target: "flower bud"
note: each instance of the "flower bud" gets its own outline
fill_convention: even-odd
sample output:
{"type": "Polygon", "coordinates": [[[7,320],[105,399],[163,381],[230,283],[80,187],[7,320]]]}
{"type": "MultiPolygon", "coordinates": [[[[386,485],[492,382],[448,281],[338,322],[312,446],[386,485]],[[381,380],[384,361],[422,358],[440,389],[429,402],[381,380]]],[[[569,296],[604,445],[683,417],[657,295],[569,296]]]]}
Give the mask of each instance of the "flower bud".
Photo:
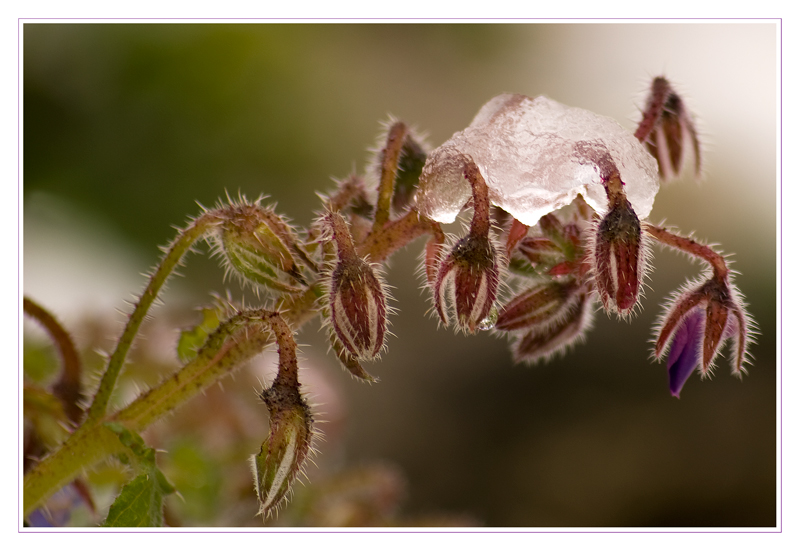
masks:
{"type": "Polygon", "coordinates": [[[333,231],[333,235],[337,245],[337,263],[330,276],[329,303],[332,324],[335,335],[347,351],[356,359],[369,360],[375,358],[382,349],[387,328],[387,312],[386,295],[381,281],[370,264],[357,255],[344,219],[337,213],[330,213],[327,218],[333,231]]]}
{"type": "Polygon", "coordinates": [[[311,447],[313,419],[309,408],[296,386],[276,382],[269,388],[264,390],[260,396],[268,408],[270,419],[269,435],[262,445],[259,453],[251,457],[256,492],[259,500],[259,514],[267,515],[282,502],[301,469],[311,447]]]}
{"type": "Polygon", "coordinates": [[[640,284],[643,274],[645,260],[642,243],[642,234],[639,219],[628,201],[623,196],[611,202],[611,209],[600,222],[596,228],[593,238],[594,249],[593,254],[594,279],[596,288],[604,308],[608,312],[616,312],[622,317],[628,316],[638,301],[640,284]]]}
{"type": "Polygon", "coordinates": [[[242,203],[232,205],[223,211],[224,218],[218,230],[217,252],[227,260],[226,268],[236,273],[245,280],[278,292],[299,292],[306,283],[296,261],[310,262],[300,246],[292,228],[278,215],[271,209],[256,204],[242,203]]]}
{"type": "Polygon", "coordinates": [[[701,159],[699,139],[691,115],[686,108],[682,99],[672,88],[669,82],[663,77],[656,77],[653,81],[646,106],[642,113],[642,120],[634,136],[644,143],[650,153],[657,160],[661,177],[665,180],[673,179],[680,174],[684,162],[687,142],[692,146],[695,164],[695,175],[699,175],[701,170],[701,159]]]}
{"type": "Polygon", "coordinates": [[[449,325],[450,313],[455,312],[457,328],[474,333],[481,321],[489,315],[496,299],[500,277],[500,271],[496,251],[487,234],[474,235],[471,233],[458,241],[447,256],[440,263],[438,274],[434,287],[434,302],[437,313],[444,324],[449,325]]]}
{"type": "Polygon", "coordinates": [[[515,297],[504,306],[500,313],[495,325],[495,329],[506,331],[529,329],[549,324],[556,323],[568,313],[571,307],[574,307],[576,298],[578,297],[579,285],[573,278],[565,281],[545,281],[527,289],[515,297]]]}
{"type": "Polygon", "coordinates": [[[576,296],[576,300],[570,303],[562,314],[553,319],[551,323],[540,323],[518,337],[512,346],[513,355],[516,362],[524,361],[532,363],[542,359],[548,359],[557,353],[565,351],[568,347],[581,341],[592,326],[593,316],[592,299],[585,293],[581,293],[576,296]]]}
{"type": "Polygon", "coordinates": [[[679,397],[680,391],[692,372],[699,370],[702,376],[708,376],[712,372],[714,362],[726,340],[733,339],[732,372],[737,376],[746,371],[744,365],[748,360],[748,352],[753,322],[744,310],[736,288],[723,279],[712,278],[700,285],[694,284],[688,285],[673,297],[672,304],[668,307],[659,324],[658,336],[655,343],[654,355],[661,360],[666,354],[670,390],[673,396],[679,397]]]}

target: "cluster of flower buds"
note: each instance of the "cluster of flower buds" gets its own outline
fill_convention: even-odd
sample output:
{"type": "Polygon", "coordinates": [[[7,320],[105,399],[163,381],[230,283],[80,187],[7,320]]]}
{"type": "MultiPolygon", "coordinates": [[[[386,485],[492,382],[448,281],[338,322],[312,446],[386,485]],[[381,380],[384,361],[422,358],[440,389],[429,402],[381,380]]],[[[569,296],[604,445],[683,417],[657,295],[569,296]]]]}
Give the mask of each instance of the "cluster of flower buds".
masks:
{"type": "Polygon", "coordinates": [[[509,269],[524,283],[522,290],[501,308],[494,330],[508,333],[514,336],[512,347],[515,361],[535,362],[541,359],[547,359],[581,341],[591,327],[594,315],[594,301],[587,276],[590,266],[587,260],[582,238],[582,227],[587,226],[591,210],[580,197],[570,206],[544,216],[512,249],[509,269]]]}
{"type": "MultiPolygon", "coordinates": [[[[688,286],[672,300],[656,331],[655,358],[667,357],[670,391],[676,396],[694,369],[707,376],[725,340],[734,340],[733,373],[743,373],[754,324],[744,308],[723,258],[709,248],[643,221],[637,210],[649,213],[659,177],[663,181],[679,174],[692,149],[695,175],[700,173],[700,145],[691,115],[665,78],[655,78],[633,145],[619,138],[611,146],[601,137],[573,137],[568,127],[558,136],[558,121],[540,122],[552,112],[578,117],[606,132],[612,127],[595,116],[519,96],[502,96],[486,104],[470,126],[433,152],[423,171],[422,210],[448,222],[463,193],[454,175],[460,167],[472,190],[473,219],[470,231],[444,254],[435,254],[441,243],[432,238],[425,251],[425,270],[432,290],[435,310],[445,325],[455,316],[457,329],[472,332],[483,325],[512,336],[514,360],[532,362],[548,358],[583,339],[592,324],[596,303],[606,312],[627,320],[639,305],[644,278],[649,269],[651,242],[669,246],[711,263],[714,274],[708,281],[688,286]],[[566,172],[578,180],[586,173],[574,167],[587,164],[603,184],[605,204],[594,189],[581,190],[545,215],[531,215],[548,197],[544,192],[512,189],[498,175],[518,176],[482,149],[488,136],[503,133],[504,144],[513,144],[509,132],[521,140],[551,137],[556,135],[551,152],[554,173],[566,172]],[[499,261],[491,232],[504,236],[510,288],[518,291],[491,316],[506,259],[499,261]],[[652,175],[654,184],[635,182],[635,199],[630,199],[620,168],[637,164],[652,166],[639,174],[652,175]],[[478,153],[490,174],[484,175],[468,151],[478,153]],[[524,214],[537,221],[531,228],[520,222],[524,214]],[[492,204],[498,221],[494,226],[488,221],[492,204]],[[451,197],[440,201],[435,195],[452,189],[451,197]],[[518,129],[530,124],[528,134],[518,129]],[[518,198],[524,193],[528,204],[518,198]]],[[[567,189],[540,176],[530,186],[542,185],[542,191],[567,189]]],[[[530,164],[532,174],[539,166],[530,164]]]]}
{"type": "Polygon", "coordinates": [[[213,235],[215,240],[213,244],[215,253],[223,259],[226,272],[236,274],[243,282],[253,285],[257,291],[264,290],[271,293],[295,293],[305,289],[307,281],[303,271],[304,267],[315,268],[292,227],[280,215],[276,214],[273,207],[260,206],[261,199],[251,202],[241,199],[215,209],[221,221],[213,235]]]}

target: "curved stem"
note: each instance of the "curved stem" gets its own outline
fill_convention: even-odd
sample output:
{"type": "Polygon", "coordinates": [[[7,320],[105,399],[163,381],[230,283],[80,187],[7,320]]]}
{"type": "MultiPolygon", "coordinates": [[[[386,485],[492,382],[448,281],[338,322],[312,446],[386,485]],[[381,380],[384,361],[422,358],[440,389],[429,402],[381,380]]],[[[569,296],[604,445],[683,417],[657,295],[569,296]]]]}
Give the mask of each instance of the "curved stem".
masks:
{"type": "Polygon", "coordinates": [[[54,386],[53,391],[62,403],[66,414],[70,421],[77,424],[83,412],[79,405],[81,390],[80,376],[81,372],[81,362],[74,344],[70,335],[61,325],[50,312],[28,297],[23,297],[23,312],[37,321],[43,326],[55,343],[61,357],[63,365],[63,371],[58,381],[54,386]]]}
{"type": "Polygon", "coordinates": [[[93,401],[89,410],[87,420],[94,420],[103,417],[117,379],[124,364],[126,356],[141,325],[149,309],[166,281],[186,253],[191,249],[192,245],[212,227],[218,223],[219,218],[215,210],[204,214],[192,222],[190,226],[181,232],[177,238],[170,246],[160,264],[152,275],[148,284],[130,316],[123,332],[118,341],[116,348],[110,357],[107,368],[103,375],[93,401]]]}
{"type": "Polygon", "coordinates": [[[714,277],[720,280],[725,280],[728,274],[729,270],[723,257],[714,251],[709,247],[694,240],[677,235],[664,228],[647,223],[644,223],[644,229],[661,243],[682,251],[686,253],[704,260],[710,264],[714,273],[714,277]]]}

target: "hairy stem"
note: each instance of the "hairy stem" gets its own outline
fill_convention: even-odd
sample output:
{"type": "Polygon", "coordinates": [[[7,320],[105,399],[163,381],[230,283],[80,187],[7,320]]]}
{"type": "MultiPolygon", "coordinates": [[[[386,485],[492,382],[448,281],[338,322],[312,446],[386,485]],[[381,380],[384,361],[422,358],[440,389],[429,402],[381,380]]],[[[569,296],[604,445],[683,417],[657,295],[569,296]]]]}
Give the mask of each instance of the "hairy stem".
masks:
{"type": "Polygon", "coordinates": [[[97,391],[88,413],[88,420],[93,420],[101,418],[105,415],[106,409],[116,382],[135,337],[148,311],[164,284],[183,257],[191,248],[193,244],[205,234],[208,230],[219,222],[219,218],[213,210],[204,214],[192,222],[190,226],[181,232],[177,238],[171,245],[154,273],[130,316],[123,332],[118,341],[117,346],[109,359],[108,366],[102,377],[97,391]]]}
{"type": "Polygon", "coordinates": [[[411,210],[402,217],[386,225],[378,231],[372,231],[358,248],[358,252],[362,257],[368,255],[371,262],[382,262],[415,239],[426,234],[442,233],[439,224],[427,218],[421,216],[415,210],[411,210]]]}
{"type": "Polygon", "coordinates": [[[88,420],[55,452],[31,469],[24,479],[24,516],[28,515],[65,484],[69,482],[82,471],[107,456],[124,450],[115,434],[105,427],[106,421],[114,421],[135,432],[141,431],[155,421],[175,409],[224,376],[229,374],[262,351],[273,339],[272,334],[266,330],[277,313],[262,309],[241,311],[224,323],[212,334],[193,360],[158,386],[144,394],[123,410],[109,418],[88,420]]]}
{"type": "Polygon", "coordinates": [[[682,237],[671,232],[664,228],[647,223],[644,223],[644,229],[661,243],[682,251],[693,256],[703,259],[711,265],[715,278],[724,281],[727,277],[729,270],[723,257],[714,251],[709,247],[689,238],[682,237]]]}

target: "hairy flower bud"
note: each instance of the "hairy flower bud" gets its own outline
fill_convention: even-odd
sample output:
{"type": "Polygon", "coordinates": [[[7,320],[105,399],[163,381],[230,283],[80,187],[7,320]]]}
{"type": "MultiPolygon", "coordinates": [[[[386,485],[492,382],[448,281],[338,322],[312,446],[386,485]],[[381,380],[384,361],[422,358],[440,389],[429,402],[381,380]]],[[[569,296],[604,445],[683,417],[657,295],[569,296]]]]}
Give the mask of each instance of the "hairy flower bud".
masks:
{"type": "Polygon", "coordinates": [[[638,301],[640,286],[643,275],[645,259],[640,222],[629,202],[622,196],[612,202],[610,210],[596,227],[593,237],[593,264],[595,285],[604,308],[608,312],[616,312],[622,317],[628,316],[638,301]]]}
{"type": "Polygon", "coordinates": [[[680,391],[692,372],[699,370],[702,376],[708,376],[713,368],[713,364],[725,341],[729,339],[733,340],[732,373],[737,376],[746,371],[744,365],[748,360],[748,347],[750,342],[753,322],[743,308],[737,289],[723,280],[712,278],[702,284],[690,284],[674,296],[672,302],[660,321],[653,355],[662,360],[666,354],[670,389],[673,396],[679,397],[680,391]]]}
{"type": "Polygon", "coordinates": [[[263,442],[259,453],[251,457],[251,462],[259,504],[259,514],[267,515],[282,502],[301,469],[310,450],[313,433],[313,420],[309,407],[301,396],[297,387],[276,381],[270,388],[264,390],[260,395],[268,409],[270,418],[269,436],[263,442]]]}
{"type": "Polygon", "coordinates": [[[487,235],[468,235],[457,242],[448,255],[441,261],[437,278],[434,287],[434,302],[437,313],[444,324],[449,325],[450,312],[455,312],[457,328],[474,333],[481,321],[489,315],[496,299],[500,278],[499,266],[495,249],[487,235]]]}
{"type": "Polygon", "coordinates": [[[557,323],[574,307],[580,287],[574,279],[569,279],[565,281],[548,281],[542,282],[527,289],[516,296],[503,307],[494,328],[503,331],[513,331],[532,328],[557,323]]]}
{"type": "Polygon", "coordinates": [[[332,229],[337,248],[337,262],[330,275],[329,304],[332,325],[335,335],[350,355],[357,359],[368,360],[375,358],[381,352],[387,330],[387,310],[386,295],[383,284],[370,264],[357,255],[344,219],[337,213],[329,213],[326,217],[332,229]]]}
{"type": "Polygon", "coordinates": [[[218,229],[216,251],[227,261],[226,266],[229,272],[234,272],[245,280],[278,292],[298,292],[306,284],[297,261],[310,262],[302,249],[292,228],[271,208],[265,208],[258,204],[241,201],[222,210],[223,220],[218,229]]]}
{"type": "Polygon", "coordinates": [[[644,143],[648,150],[657,160],[660,174],[665,181],[679,176],[684,161],[687,142],[692,146],[695,164],[695,175],[699,175],[701,170],[701,157],[699,141],[693,120],[682,99],[672,88],[669,82],[663,77],[656,77],[652,83],[646,106],[642,113],[642,120],[634,136],[644,143]]]}
{"type": "Polygon", "coordinates": [[[576,300],[570,302],[565,310],[550,323],[541,323],[532,327],[518,337],[512,346],[512,351],[516,362],[527,362],[532,363],[542,359],[548,359],[558,353],[565,351],[568,347],[581,341],[592,326],[594,312],[592,306],[593,300],[584,292],[576,295],[576,300]]]}

